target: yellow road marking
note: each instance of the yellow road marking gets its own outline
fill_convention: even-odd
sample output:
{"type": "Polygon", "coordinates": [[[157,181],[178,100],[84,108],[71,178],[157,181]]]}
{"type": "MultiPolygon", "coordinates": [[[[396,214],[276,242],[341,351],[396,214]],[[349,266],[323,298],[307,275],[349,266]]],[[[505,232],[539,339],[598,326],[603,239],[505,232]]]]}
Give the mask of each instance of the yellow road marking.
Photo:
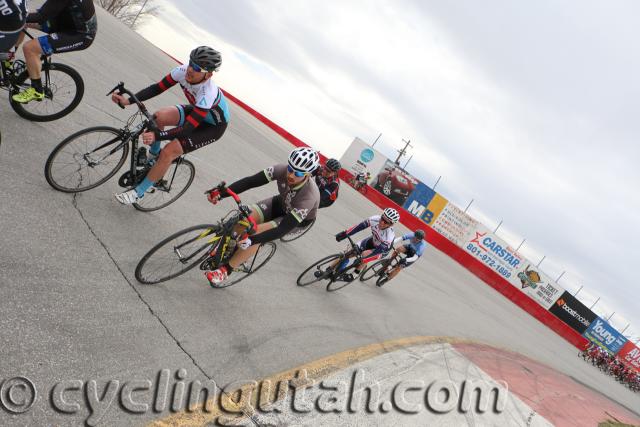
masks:
{"type": "MultiPolygon", "coordinates": [[[[412,346],[439,343],[473,343],[473,341],[449,337],[417,336],[386,341],[348,350],[313,361],[295,368],[284,371],[258,381],[258,384],[270,384],[268,402],[273,403],[286,397],[287,393],[277,393],[276,385],[281,382],[288,381],[296,386],[302,387],[309,386],[337,372],[355,364],[389,352],[412,346]],[[296,375],[303,370],[307,373],[308,383],[299,385],[300,378],[296,375]]],[[[225,415],[228,420],[237,420],[253,414],[253,408],[258,407],[259,394],[252,383],[238,388],[218,398],[210,399],[205,403],[198,404],[187,411],[182,411],[165,418],[152,422],[148,426],[159,427],[171,426],[175,427],[202,426],[225,415]],[[250,396],[251,401],[246,401],[243,396],[250,396]],[[240,402],[233,400],[231,396],[239,398],[240,402]],[[243,415],[232,415],[242,411],[243,415]],[[208,411],[203,410],[207,407],[208,411]]]]}

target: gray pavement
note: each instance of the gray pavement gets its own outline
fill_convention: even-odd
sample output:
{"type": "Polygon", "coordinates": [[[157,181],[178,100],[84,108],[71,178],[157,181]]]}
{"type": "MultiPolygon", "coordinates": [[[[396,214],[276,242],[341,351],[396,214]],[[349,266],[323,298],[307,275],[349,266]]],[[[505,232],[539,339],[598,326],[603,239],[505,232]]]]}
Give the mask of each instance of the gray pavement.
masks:
{"type": "MultiPolygon", "coordinates": [[[[229,200],[213,208],[202,193],[220,180],[232,181],[285,159],[292,146],[238,107],[232,104],[232,123],[222,140],[189,156],[198,169],[193,185],[178,202],[161,211],[146,214],[119,205],[112,196],[118,189],[115,178],[101,187],[75,196],[54,191],[46,182],[42,171],[49,152],[66,136],[85,127],[97,125],[119,126],[134,110],[121,111],[104,95],[121,79],[134,91],[158,80],[176,64],[135,33],[100,10],[100,32],[93,46],[84,52],[61,55],[54,60],[74,66],[84,77],[86,90],[82,103],[72,114],[56,122],[36,124],[21,119],[10,109],[4,92],[0,109],[1,144],[0,149],[0,324],[0,381],[23,375],[35,383],[39,395],[30,411],[12,416],[0,407],[0,425],[78,425],[88,420],[91,425],[140,425],[169,414],[168,410],[133,415],[120,408],[115,397],[107,411],[90,413],[79,389],[66,392],[66,401],[81,404],[74,415],[52,410],[50,391],[58,381],[97,381],[100,398],[108,381],[155,380],[161,369],[186,370],[185,381],[211,379],[220,385],[239,380],[258,379],[346,349],[396,338],[420,335],[440,335],[467,338],[514,350],[553,367],[598,390],[630,409],[640,408],[640,398],[580,360],[572,346],[437,250],[429,248],[421,261],[384,288],[355,283],[332,295],[321,287],[297,288],[295,277],[312,262],[341,248],[332,235],[379,210],[345,184],[334,207],[323,211],[315,226],[302,240],[279,245],[276,254],[260,274],[224,291],[211,289],[198,270],[156,287],[137,284],[132,272],[141,256],[160,239],[189,225],[212,222],[233,207],[229,200]]],[[[186,102],[177,88],[146,103],[150,109],[186,102]]],[[[276,193],[273,185],[241,195],[248,203],[276,193]]],[[[138,392],[139,400],[151,400],[152,392],[138,392]]]]}

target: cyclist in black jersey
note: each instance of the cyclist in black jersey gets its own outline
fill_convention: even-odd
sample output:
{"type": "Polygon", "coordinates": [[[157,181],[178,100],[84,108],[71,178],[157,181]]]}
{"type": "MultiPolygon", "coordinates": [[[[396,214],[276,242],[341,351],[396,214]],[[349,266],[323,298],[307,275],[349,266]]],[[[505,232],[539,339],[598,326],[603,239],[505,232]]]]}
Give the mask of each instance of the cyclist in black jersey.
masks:
{"type": "Polygon", "coordinates": [[[338,175],[341,168],[340,162],[335,159],[331,158],[326,161],[325,165],[320,167],[315,177],[316,183],[320,191],[320,203],[319,208],[327,207],[333,204],[338,197],[339,183],[339,179],[338,175]]]}
{"type": "Polygon", "coordinates": [[[28,71],[31,82],[31,87],[13,96],[14,102],[27,103],[31,101],[45,99],[41,81],[41,56],[86,49],[93,43],[97,30],[97,21],[93,0],[47,0],[37,12],[27,14],[27,27],[40,29],[48,34],[24,43],[23,50],[28,71]]]}
{"type": "MultiPolygon", "coordinates": [[[[9,52],[10,50],[17,42],[21,32],[25,25],[26,17],[26,0],[0,0],[0,55],[9,52]]],[[[0,59],[6,59],[1,57],[0,57],[0,59]]]]}

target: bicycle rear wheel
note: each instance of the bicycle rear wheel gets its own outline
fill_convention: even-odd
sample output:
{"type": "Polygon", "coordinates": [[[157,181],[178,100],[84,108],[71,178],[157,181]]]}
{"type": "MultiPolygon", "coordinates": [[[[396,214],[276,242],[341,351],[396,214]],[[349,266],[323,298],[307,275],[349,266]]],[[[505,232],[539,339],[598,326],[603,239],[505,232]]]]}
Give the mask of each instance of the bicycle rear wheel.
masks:
{"type": "Polygon", "coordinates": [[[313,264],[301,273],[297,279],[297,286],[307,286],[316,282],[327,279],[331,275],[332,271],[327,271],[332,263],[342,258],[342,254],[334,254],[321,259],[313,264]],[[317,272],[323,272],[317,276],[314,274],[317,272]]]}
{"type": "Polygon", "coordinates": [[[183,159],[182,160],[176,159],[170,166],[164,176],[150,189],[145,194],[143,198],[133,205],[135,209],[146,212],[158,210],[167,206],[174,202],[185,193],[194,180],[195,174],[195,166],[189,160],[183,159]]]}
{"type": "Polygon", "coordinates": [[[360,281],[367,281],[376,276],[387,267],[387,260],[383,259],[376,262],[369,266],[361,273],[360,277],[360,281]]]}
{"type": "Polygon", "coordinates": [[[219,284],[215,285],[214,288],[223,288],[231,286],[245,279],[266,264],[273,256],[276,250],[276,244],[272,242],[269,242],[262,244],[254,256],[235,269],[228,279],[219,284]]]}
{"type": "Polygon", "coordinates": [[[290,242],[295,240],[299,238],[306,233],[311,229],[315,222],[314,218],[309,224],[303,227],[298,227],[282,237],[279,239],[283,242],[290,242]]]}
{"type": "Polygon", "coordinates": [[[173,234],[166,238],[156,245],[143,256],[136,267],[135,276],[140,283],[149,284],[154,284],[166,281],[181,275],[199,264],[207,258],[219,240],[215,239],[219,229],[217,225],[203,224],[189,227],[173,234]]]}
{"type": "MultiPolygon", "coordinates": [[[[43,69],[43,88],[45,92],[45,98],[41,101],[34,101],[24,104],[17,102],[10,98],[10,105],[18,115],[28,120],[39,122],[51,121],[56,120],[68,114],[75,109],[82,99],[84,92],[84,83],[82,78],[78,72],[69,66],[58,63],[51,63],[47,69],[43,69]]],[[[25,71],[17,78],[16,85],[23,89],[30,87],[25,83],[28,78],[28,73],[25,71]]]]}
{"type": "Polygon", "coordinates": [[[123,140],[120,130],[110,127],[101,126],[84,129],[71,135],[54,148],[47,160],[45,166],[45,176],[47,181],[54,189],[64,192],[74,193],[89,190],[102,184],[112,177],[124,165],[129,149],[128,143],[120,144],[123,140]]]}

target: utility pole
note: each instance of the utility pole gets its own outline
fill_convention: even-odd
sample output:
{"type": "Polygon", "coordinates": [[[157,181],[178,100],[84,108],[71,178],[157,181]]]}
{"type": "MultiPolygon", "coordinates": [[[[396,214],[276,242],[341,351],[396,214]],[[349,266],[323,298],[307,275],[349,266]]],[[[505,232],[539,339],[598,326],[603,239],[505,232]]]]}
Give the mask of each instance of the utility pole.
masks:
{"type": "Polygon", "coordinates": [[[376,146],[375,145],[378,141],[382,135],[382,133],[380,133],[371,146],[372,147],[376,146]]]}
{"type": "Polygon", "coordinates": [[[399,162],[401,157],[405,155],[408,147],[414,147],[410,144],[410,140],[406,140],[402,139],[402,141],[406,143],[404,147],[402,149],[398,150],[397,150],[399,154],[395,161],[395,164],[399,166],[400,164],[399,162]]]}
{"type": "Polygon", "coordinates": [[[598,297],[595,302],[594,302],[590,308],[591,311],[593,308],[600,299],[600,297],[598,297]]]}
{"type": "Polygon", "coordinates": [[[409,159],[405,164],[403,168],[404,169],[406,170],[408,164],[411,160],[413,156],[412,154],[411,157],[409,159]]]}

